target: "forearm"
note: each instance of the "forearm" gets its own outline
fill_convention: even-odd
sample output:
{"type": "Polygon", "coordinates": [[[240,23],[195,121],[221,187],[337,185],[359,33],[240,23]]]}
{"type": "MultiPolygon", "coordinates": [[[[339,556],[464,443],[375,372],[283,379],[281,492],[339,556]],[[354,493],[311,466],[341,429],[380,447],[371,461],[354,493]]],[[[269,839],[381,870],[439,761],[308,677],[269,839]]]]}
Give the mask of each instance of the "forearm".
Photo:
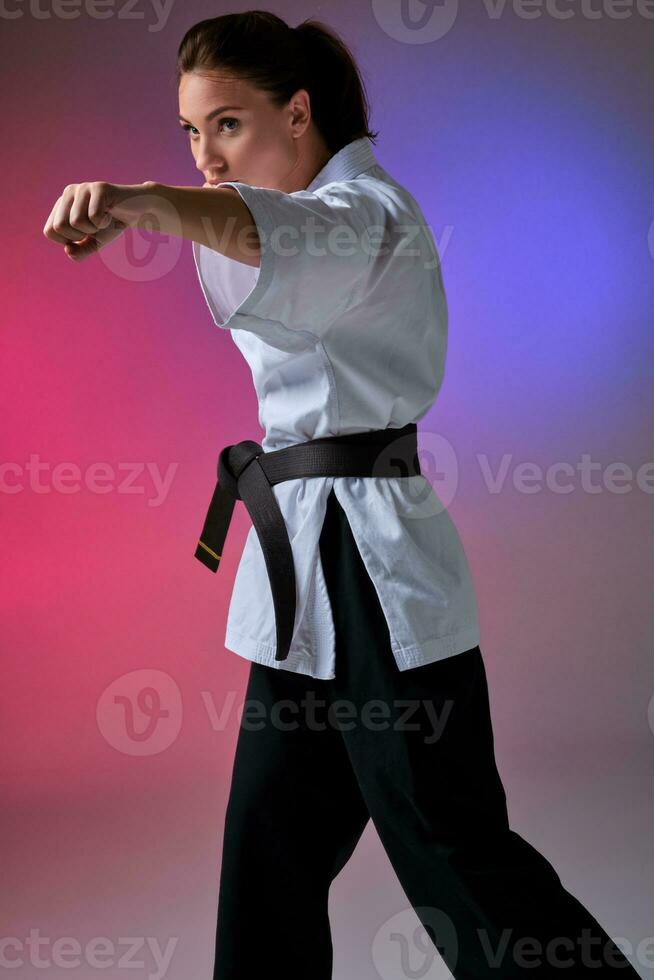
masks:
{"type": "Polygon", "coordinates": [[[145,181],[139,193],[112,209],[113,216],[135,227],[154,220],[154,229],[163,234],[176,236],[195,241],[236,260],[252,266],[259,266],[260,244],[258,233],[249,210],[236,190],[232,188],[204,188],[167,185],[152,181],[145,181]]]}

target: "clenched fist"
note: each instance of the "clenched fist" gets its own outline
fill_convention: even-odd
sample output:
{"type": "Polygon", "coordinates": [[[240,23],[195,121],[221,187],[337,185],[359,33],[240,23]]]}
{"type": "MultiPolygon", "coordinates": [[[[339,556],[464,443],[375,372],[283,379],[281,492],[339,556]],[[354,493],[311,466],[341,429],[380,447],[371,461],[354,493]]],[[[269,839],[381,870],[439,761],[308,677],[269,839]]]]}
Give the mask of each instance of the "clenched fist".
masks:
{"type": "Polygon", "coordinates": [[[95,252],[119,236],[128,227],[137,222],[142,209],[137,207],[134,199],[143,195],[153,183],[149,181],[136,185],[122,185],[101,181],[68,184],[55,203],[43,229],[44,236],[54,242],[64,245],[65,252],[71,259],[80,260],[95,252]]]}

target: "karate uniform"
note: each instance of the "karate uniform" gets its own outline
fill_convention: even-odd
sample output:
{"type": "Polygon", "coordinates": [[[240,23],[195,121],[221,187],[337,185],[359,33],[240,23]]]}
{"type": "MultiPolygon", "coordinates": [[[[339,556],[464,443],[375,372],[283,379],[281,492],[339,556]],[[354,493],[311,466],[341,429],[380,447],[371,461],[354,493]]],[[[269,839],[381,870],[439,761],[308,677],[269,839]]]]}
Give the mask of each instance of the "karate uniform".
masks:
{"type": "MultiPolygon", "coordinates": [[[[260,267],[248,266],[194,241],[193,252],[200,282],[215,324],[228,330],[252,370],[266,452],[318,437],[403,426],[420,420],[432,407],[443,378],[447,339],[447,307],[435,244],[416,200],[376,162],[370,140],[362,137],[336,152],[305,190],[290,193],[236,182],[223,182],[237,190],[252,213],[264,240],[260,267]],[[324,233],[311,238],[310,228],[335,229],[331,243],[324,233]],[[364,244],[348,250],[347,229],[364,244]]],[[[275,616],[265,561],[255,527],[250,528],[236,574],[227,619],[225,647],[252,661],[325,679],[335,677],[334,624],[317,545],[331,489],[344,509],[387,620],[396,666],[404,670],[465,651],[479,642],[478,610],[467,557],[453,520],[424,475],[408,479],[319,477],[283,482],[273,489],[286,523],[294,559],[297,588],[295,632],[288,657],[281,663],[275,661],[275,616]]]]}
{"type": "MultiPolygon", "coordinates": [[[[332,980],[332,945],[328,913],[329,885],[348,861],[370,817],[410,903],[456,980],[516,980],[620,976],[637,980],[637,974],[599,923],[564,887],[552,864],[509,826],[505,794],[495,761],[488,690],[469,571],[457,531],[422,475],[399,477],[325,476],[286,480],[271,486],[289,532],[297,583],[295,629],[286,660],[275,661],[275,614],[264,557],[253,527],[239,567],[229,613],[226,646],[251,661],[225,819],[213,980],[254,980],[277,973],[289,980],[332,980]],[[519,940],[531,940],[525,954],[519,940]]],[[[337,152],[305,190],[289,194],[234,182],[264,237],[260,269],[237,263],[203,246],[193,245],[198,272],[216,325],[228,328],[251,367],[266,435],[261,447],[265,453],[320,437],[402,427],[423,417],[433,402],[441,382],[446,344],[446,310],[440,272],[422,264],[435,250],[415,200],[376,163],[368,139],[360,139],[337,152]],[[419,226],[418,255],[316,255],[301,245],[289,255],[267,243],[278,225],[298,231],[311,214],[332,225],[348,224],[360,234],[374,224],[386,227],[397,245],[400,225],[419,226]]],[[[259,454],[250,449],[245,466],[257,467],[259,454]]]]}

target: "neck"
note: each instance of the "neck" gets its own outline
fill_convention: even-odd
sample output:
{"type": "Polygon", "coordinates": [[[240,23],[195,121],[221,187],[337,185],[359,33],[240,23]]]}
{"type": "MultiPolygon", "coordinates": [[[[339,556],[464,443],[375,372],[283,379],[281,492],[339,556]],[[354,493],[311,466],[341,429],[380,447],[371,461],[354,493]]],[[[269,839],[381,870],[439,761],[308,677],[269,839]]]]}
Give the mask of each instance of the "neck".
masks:
{"type": "Polygon", "coordinates": [[[316,176],[323,168],[333,155],[323,138],[316,131],[298,138],[297,143],[298,162],[293,171],[289,176],[288,187],[283,189],[288,193],[306,189],[316,176]]]}

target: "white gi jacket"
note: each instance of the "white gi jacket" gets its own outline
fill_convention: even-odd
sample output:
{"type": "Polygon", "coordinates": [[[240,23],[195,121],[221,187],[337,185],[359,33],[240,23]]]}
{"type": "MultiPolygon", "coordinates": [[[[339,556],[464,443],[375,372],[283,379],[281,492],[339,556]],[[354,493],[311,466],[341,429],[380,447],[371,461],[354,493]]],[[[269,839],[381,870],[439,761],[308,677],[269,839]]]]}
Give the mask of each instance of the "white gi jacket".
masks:
{"type": "MultiPolygon", "coordinates": [[[[335,152],[305,190],[290,193],[228,180],[221,185],[235,188],[252,214],[262,244],[260,267],[248,266],[194,241],[192,247],[199,280],[215,325],[227,329],[250,367],[258,400],[264,452],[320,437],[394,427],[421,420],[434,403],[443,378],[447,339],[447,306],[435,244],[417,201],[376,161],[369,138],[363,136],[335,152]]],[[[250,528],[234,581],[223,645],[247,660],[324,679],[335,677],[334,627],[318,546],[329,491],[333,487],[375,588],[388,625],[392,651],[400,671],[461,653],[480,643],[477,605],[465,551],[453,521],[424,475],[402,478],[348,477],[295,478],[272,486],[288,530],[296,571],[296,615],[293,639],[286,661],[275,661],[275,614],[267,570],[255,527],[250,528]]]]}

